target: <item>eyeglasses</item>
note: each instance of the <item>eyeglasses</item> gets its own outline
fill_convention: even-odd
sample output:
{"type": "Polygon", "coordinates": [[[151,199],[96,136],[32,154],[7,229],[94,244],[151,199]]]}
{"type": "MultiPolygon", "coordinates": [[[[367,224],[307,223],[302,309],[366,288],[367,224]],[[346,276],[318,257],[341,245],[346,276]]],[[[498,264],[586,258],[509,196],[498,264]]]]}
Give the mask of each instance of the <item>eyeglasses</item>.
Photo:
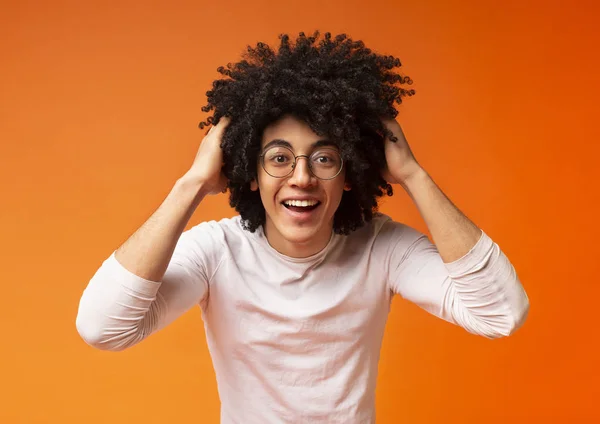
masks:
{"type": "Polygon", "coordinates": [[[306,155],[300,155],[296,156],[291,149],[283,146],[273,146],[260,155],[261,164],[266,173],[275,178],[283,178],[288,176],[293,173],[297,163],[297,159],[303,157],[307,159],[310,172],[317,178],[323,180],[329,180],[334,178],[339,175],[343,168],[343,161],[337,150],[330,148],[320,148],[314,151],[310,156],[306,155]]]}

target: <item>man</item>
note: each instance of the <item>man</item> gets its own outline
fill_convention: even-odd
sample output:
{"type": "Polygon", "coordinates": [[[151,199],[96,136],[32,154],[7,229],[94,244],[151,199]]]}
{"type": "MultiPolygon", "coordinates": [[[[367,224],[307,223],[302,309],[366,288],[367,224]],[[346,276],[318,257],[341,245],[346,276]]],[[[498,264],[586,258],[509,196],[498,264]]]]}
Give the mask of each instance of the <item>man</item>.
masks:
{"type": "Polygon", "coordinates": [[[402,87],[411,80],[390,71],[401,64],[396,58],[379,55],[343,35],[332,39],[328,33],[317,44],[318,34],[307,38],[302,32],[293,46],[284,34],[277,52],[262,43],[249,49],[246,59],[218,70],[227,77],[214,82],[205,111],[216,111],[203,125],[212,124],[190,169],[178,181],[155,213],[99,267],[82,296],[76,326],[87,343],[100,349],[121,350],[134,345],[164,327],[198,303],[202,309],[208,343],[216,373],[221,403],[221,423],[369,423],[374,422],[375,387],[380,346],[392,297],[398,294],[437,316],[487,338],[509,336],[524,323],[529,302],[514,268],[496,244],[450,202],[414,157],[395,118],[394,104],[415,92],[402,87]],[[435,244],[418,231],[376,212],[377,197],[392,193],[391,183],[402,186],[414,201],[428,227],[435,244]],[[184,231],[190,217],[206,196],[218,194],[229,189],[231,205],[241,214],[233,219],[205,222],[184,231]]]}

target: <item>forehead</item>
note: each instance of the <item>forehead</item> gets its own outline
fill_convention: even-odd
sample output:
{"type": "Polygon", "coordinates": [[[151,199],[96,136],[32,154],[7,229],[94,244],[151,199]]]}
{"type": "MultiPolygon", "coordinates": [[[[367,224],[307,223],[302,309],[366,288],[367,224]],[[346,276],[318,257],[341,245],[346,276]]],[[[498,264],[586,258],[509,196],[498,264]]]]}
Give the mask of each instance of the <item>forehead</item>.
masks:
{"type": "MultiPolygon", "coordinates": [[[[319,135],[314,132],[307,123],[293,116],[286,116],[266,127],[263,133],[261,146],[264,147],[271,144],[275,141],[285,141],[295,150],[307,149],[313,146],[317,142],[321,142],[318,144],[325,144],[327,138],[319,135]]],[[[327,142],[327,144],[335,144],[333,143],[327,142]]]]}

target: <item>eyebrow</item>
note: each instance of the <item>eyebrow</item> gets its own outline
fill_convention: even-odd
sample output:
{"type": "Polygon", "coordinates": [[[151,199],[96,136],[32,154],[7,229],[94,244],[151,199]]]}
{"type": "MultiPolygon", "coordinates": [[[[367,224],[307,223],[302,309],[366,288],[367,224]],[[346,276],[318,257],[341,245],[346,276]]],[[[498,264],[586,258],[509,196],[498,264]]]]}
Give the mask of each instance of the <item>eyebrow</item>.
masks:
{"type": "MultiPolygon", "coordinates": [[[[263,151],[273,146],[281,146],[286,147],[293,150],[292,144],[285,140],[281,139],[274,139],[268,143],[263,147],[263,151]]],[[[327,146],[336,147],[338,146],[335,143],[329,140],[322,139],[312,143],[311,147],[314,148],[327,146]]]]}

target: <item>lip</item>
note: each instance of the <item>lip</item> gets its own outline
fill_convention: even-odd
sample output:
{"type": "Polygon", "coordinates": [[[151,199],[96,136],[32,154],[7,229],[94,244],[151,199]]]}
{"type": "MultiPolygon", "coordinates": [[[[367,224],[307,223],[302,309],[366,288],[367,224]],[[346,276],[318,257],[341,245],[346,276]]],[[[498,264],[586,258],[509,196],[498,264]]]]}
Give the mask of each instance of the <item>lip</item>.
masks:
{"type": "Polygon", "coordinates": [[[285,202],[289,200],[297,200],[301,201],[308,200],[306,201],[313,200],[318,202],[322,202],[317,198],[312,196],[291,196],[284,198],[279,202],[283,204],[285,202]]]}
{"type": "Polygon", "coordinates": [[[314,209],[307,211],[298,212],[287,208],[282,202],[279,206],[283,209],[283,213],[289,217],[294,221],[298,223],[305,223],[313,219],[320,213],[320,209],[322,205],[320,204],[314,209]]]}

